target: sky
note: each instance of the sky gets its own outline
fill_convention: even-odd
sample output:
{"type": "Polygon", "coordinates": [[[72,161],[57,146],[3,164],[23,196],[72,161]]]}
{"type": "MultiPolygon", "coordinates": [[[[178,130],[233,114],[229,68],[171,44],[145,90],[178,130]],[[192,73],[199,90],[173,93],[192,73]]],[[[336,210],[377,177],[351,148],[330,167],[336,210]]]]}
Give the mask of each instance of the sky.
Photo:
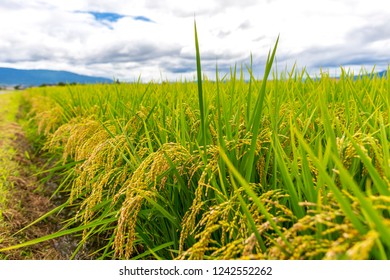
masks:
{"type": "Polygon", "coordinates": [[[195,79],[196,73],[194,29],[194,18],[197,25],[203,72],[212,80],[215,76],[216,64],[223,75],[233,67],[247,67],[252,57],[254,76],[260,79],[264,71],[266,56],[280,35],[276,58],[278,71],[291,70],[295,62],[298,69],[306,69],[309,74],[314,76],[323,71],[336,76],[340,71],[340,65],[356,73],[363,67],[370,72],[374,66],[377,71],[387,69],[390,62],[390,2],[375,0],[328,0],[324,1],[298,0],[156,0],[0,0],[0,66],[24,69],[45,69],[70,71],[81,74],[113,78],[125,81],[132,81],[140,78],[145,81],[195,79]]]}

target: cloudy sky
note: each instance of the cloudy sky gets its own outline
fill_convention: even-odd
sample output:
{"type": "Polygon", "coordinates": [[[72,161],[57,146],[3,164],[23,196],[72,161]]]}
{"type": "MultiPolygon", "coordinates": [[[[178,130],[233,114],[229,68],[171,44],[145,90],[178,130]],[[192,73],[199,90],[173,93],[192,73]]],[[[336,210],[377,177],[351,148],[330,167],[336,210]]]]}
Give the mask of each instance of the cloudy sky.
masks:
{"type": "Polygon", "coordinates": [[[110,0],[0,0],[0,67],[65,70],[83,74],[117,78],[123,80],[135,80],[140,74],[143,80],[195,78],[194,15],[197,23],[203,69],[209,77],[214,78],[216,62],[221,71],[228,71],[230,66],[247,64],[252,53],[256,76],[260,77],[263,71],[266,56],[280,33],[280,41],[277,53],[278,69],[290,69],[296,61],[299,68],[306,67],[312,76],[319,72],[321,67],[332,75],[338,72],[340,65],[357,71],[363,66],[370,71],[375,64],[377,70],[386,69],[390,61],[390,2],[375,0],[317,0],[110,0]]]}

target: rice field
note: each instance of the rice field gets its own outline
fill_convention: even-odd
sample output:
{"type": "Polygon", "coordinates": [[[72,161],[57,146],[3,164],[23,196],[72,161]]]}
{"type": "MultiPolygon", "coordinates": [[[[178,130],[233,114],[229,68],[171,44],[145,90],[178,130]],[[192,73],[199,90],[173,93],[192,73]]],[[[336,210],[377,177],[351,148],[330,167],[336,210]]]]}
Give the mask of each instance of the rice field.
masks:
{"type": "Polygon", "coordinates": [[[324,73],[314,80],[304,70],[278,73],[271,70],[277,46],[269,54],[263,80],[252,77],[251,67],[231,71],[230,76],[218,77],[202,78],[200,54],[197,47],[198,77],[197,81],[186,81],[159,83],[141,83],[34,88],[25,91],[24,100],[29,127],[37,146],[51,156],[55,164],[42,171],[60,178],[57,193],[66,198],[63,204],[41,218],[62,212],[73,213],[72,217],[63,223],[63,229],[54,234],[13,246],[17,248],[70,234],[82,236],[73,256],[87,244],[93,245],[93,259],[311,259],[390,259],[390,253],[390,80],[364,72],[358,79],[345,70],[337,81],[324,73]],[[245,81],[245,73],[249,73],[250,79],[245,81]]]}

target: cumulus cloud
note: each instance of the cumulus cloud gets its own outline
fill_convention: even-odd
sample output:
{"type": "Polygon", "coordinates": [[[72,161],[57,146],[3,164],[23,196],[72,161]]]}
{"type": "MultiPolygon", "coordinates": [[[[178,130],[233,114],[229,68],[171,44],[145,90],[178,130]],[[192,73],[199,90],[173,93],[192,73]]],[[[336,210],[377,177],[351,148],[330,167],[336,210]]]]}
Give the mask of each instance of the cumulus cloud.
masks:
{"type": "Polygon", "coordinates": [[[361,65],[386,67],[390,60],[388,52],[390,45],[390,10],[383,8],[378,0],[365,1],[351,0],[332,0],[317,2],[306,0],[289,1],[285,0],[244,0],[240,1],[226,0],[205,0],[189,1],[167,0],[162,1],[142,0],[137,1],[61,0],[2,0],[0,4],[0,39],[0,66],[20,68],[43,68],[74,71],[83,74],[129,79],[133,79],[141,74],[144,79],[195,77],[195,53],[193,27],[194,15],[197,21],[203,69],[210,77],[214,76],[216,62],[221,71],[229,71],[231,66],[249,63],[250,53],[254,58],[256,75],[261,75],[267,54],[280,33],[280,43],[277,53],[278,65],[290,67],[296,62],[315,72],[321,67],[337,68],[341,65],[357,67],[361,65]]]}
{"type": "Polygon", "coordinates": [[[346,34],[346,39],[353,42],[357,44],[361,43],[364,44],[370,44],[378,41],[389,40],[390,38],[390,20],[386,20],[382,22],[373,21],[367,24],[358,28],[353,29],[346,34]]]}
{"type": "Polygon", "coordinates": [[[388,50],[390,46],[390,23],[387,18],[371,18],[372,15],[368,18],[373,20],[365,20],[354,26],[351,26],[350,29],[340,36],[336,42],[317,44],[314,42],[299,51],[290,53],[286,53],[281,62],[287,62],[298,61],[300,65],[306,66],[314,72],[318,72],[318,68],[329,69],[336,75],[340,72],[340,67],[349,68],[357,71],[361,68],[371,69],[375,66],[379,70],[386,69],[390,62],[390,54],[388,50]]]}

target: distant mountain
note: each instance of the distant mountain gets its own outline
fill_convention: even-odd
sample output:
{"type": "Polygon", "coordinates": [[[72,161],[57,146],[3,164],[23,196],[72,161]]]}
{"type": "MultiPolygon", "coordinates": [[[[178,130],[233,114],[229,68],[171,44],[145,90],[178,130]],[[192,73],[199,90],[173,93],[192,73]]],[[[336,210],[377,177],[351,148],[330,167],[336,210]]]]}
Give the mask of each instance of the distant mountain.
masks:
{"type": "MultiPolygon", "coordinates": [[[[374,72],[373,75],[374,76],[382,78],[383,77],[387,77],[387,70],[385,70],[378,72],[374,72]]],[[[362,74],[364,75],[358,74],[360,75],[355,75],[354,78],[355,80],[362,77],[363,76],[371,76],[371,73],[366,73],[368,74],[362,74]]]]}
{"type": "Polygon", "coordinates": [[[387,70],[383,70],[383,71],[375,73],[377,75],[380,77],[387,76],[387,72],[389,72],[387,70]]]}
{"type": "Polygon", "coordinates": [[[81,75],[74,73],[66,71],[42,70],[24,70],[9,68],[4,68],[0,67],[0,85],[13,85],[36,86],[44,84],[73,83],[91,84],[96,83],[110,83],[114,81],[106,78],[89,76],[81,75]]]}
{"type": "MultiPolygon", "coordinates": [[[[361,79],[363,77],[372,77],[370,76],[382,78],[383,77],[387,78],[388,74],[387,75],[388,71],[386,70],[382,70],[384,71],[370,73],[359,73],[358,75],[354,75],[353,78],[355,80],[361,79]]],[[[342,77],[338,76],[331,76],[330,78],[333,79],[338,80],[342,77]]],[[[321,77],[315,77],[314,80],[317,81],[321,80],[321,77]]],[[[351,77],[348,73],[347,76],[349,78],[351,77]]]]}

